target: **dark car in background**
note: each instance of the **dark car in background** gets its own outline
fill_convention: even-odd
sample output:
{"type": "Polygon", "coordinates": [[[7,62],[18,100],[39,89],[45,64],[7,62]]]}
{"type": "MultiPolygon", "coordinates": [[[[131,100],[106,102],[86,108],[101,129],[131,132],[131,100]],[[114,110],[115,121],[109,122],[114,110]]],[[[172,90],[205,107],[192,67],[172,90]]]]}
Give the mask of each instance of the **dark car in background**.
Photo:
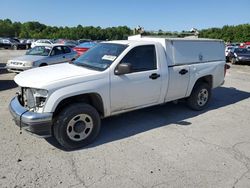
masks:
{"type": "Polygon", "coordinates": [[[17,39],[7,38],[0,38],[0,48],[9,49],[15,49],[13,50],[22,49],[26,49],[26,44],[23,44],[19,42],[18,41],[17,39]]]}
{"type": "Polygon", "coordinates": [[[20,39],[20,43],[25,44],[26,45],[26,49],[30,49],[31,47],[32,42],[36,42],[35,41],[34,39],[20,39]]]}
{"type": "Polygon", "coordinates": [[[230,53],[229,58],[230,58],[230,62],[233,64],[240,63],[249,63],[250,61],[250,50],[246,48],[237,48],[235,49],[234,50],[234,51],[230,53]]]}

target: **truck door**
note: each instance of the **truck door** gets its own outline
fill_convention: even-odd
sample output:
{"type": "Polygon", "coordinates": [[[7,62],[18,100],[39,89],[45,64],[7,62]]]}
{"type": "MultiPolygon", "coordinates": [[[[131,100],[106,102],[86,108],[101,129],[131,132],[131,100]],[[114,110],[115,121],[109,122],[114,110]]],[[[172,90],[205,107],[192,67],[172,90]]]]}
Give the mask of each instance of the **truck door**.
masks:
{"type": "Polygon", "coordinates": [[[169,101],[177,99],[183,98],[187,95],[186,94],[188,87],[190,77],[190,73],[189,66],[187,65],[180,65],[176,66],[170,66],[169,69],[169,85],[167,95],[165,101],[169,101]]]}
{"type": "Polygon", "coordinates": [[[127,63],[131,64],[132,69],[130,73],[122,75],[116,75],[113,73],[111,73],[111,85],[110,89],[111,105],[111,113],[112,113],[128,109],[131,109],[142,106],[157,103],[159,100],[161,92],[161,81],[162,79],[158,65],[156,55],[155,45],[144,45],[133,48],[129,51],[126,56],[122,59],[120,63],[127,63]]]}

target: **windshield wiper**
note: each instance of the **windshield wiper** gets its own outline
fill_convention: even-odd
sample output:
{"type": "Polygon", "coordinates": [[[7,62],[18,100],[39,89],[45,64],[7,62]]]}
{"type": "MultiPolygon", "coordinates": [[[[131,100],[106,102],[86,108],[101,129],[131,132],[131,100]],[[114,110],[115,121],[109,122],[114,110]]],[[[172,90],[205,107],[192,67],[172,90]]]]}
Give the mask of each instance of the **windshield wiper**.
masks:
{"type": "Polygon", "coordinates": [[[86,64],[79,63],[76,61],[75,60],[73,64],[79,66],[85,67],[86,68],[95,70],[99,71],[103,71],[104,70],[98,67],[96,67],[86,64]]]}

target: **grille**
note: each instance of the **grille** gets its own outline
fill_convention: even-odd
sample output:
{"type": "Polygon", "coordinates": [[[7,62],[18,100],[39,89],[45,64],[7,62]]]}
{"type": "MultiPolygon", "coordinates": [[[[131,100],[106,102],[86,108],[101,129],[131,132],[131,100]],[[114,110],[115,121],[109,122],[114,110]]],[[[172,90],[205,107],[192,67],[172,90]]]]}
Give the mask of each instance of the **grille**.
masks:
{"type": "Polygon", "coordinates": [[[23,63],[21,62],[11,62],[12,65],[23,65],[23,63]]]}

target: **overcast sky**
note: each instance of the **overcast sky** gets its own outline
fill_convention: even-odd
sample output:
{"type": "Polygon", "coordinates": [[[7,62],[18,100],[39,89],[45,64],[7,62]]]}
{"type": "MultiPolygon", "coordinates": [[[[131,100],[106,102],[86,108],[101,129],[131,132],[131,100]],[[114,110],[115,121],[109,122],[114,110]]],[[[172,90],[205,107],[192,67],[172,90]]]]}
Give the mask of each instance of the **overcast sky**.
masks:
{"type": "Polygon", "coordinates": [[[145,30],[157,30],[161,29],[167,31],[176,31],[189,30],[193,27],[200,29],[212,27],[221,27],[224,25],[235,25],[247,23],[250,23],[250,0],[205,0],[180,0],[176,1],[164,0],[69,0],[37,0],[2,0],[0,6],[0,19],[4,19],[8,18],[14,21],[26,22],[27,21],[38,21],[45,24],[55,26],[76,26],[80,24],[84,26],[94,26],[109,27],[113,26],[126,25],[133,28],[139,25],[145,28],[145,30]]]}

